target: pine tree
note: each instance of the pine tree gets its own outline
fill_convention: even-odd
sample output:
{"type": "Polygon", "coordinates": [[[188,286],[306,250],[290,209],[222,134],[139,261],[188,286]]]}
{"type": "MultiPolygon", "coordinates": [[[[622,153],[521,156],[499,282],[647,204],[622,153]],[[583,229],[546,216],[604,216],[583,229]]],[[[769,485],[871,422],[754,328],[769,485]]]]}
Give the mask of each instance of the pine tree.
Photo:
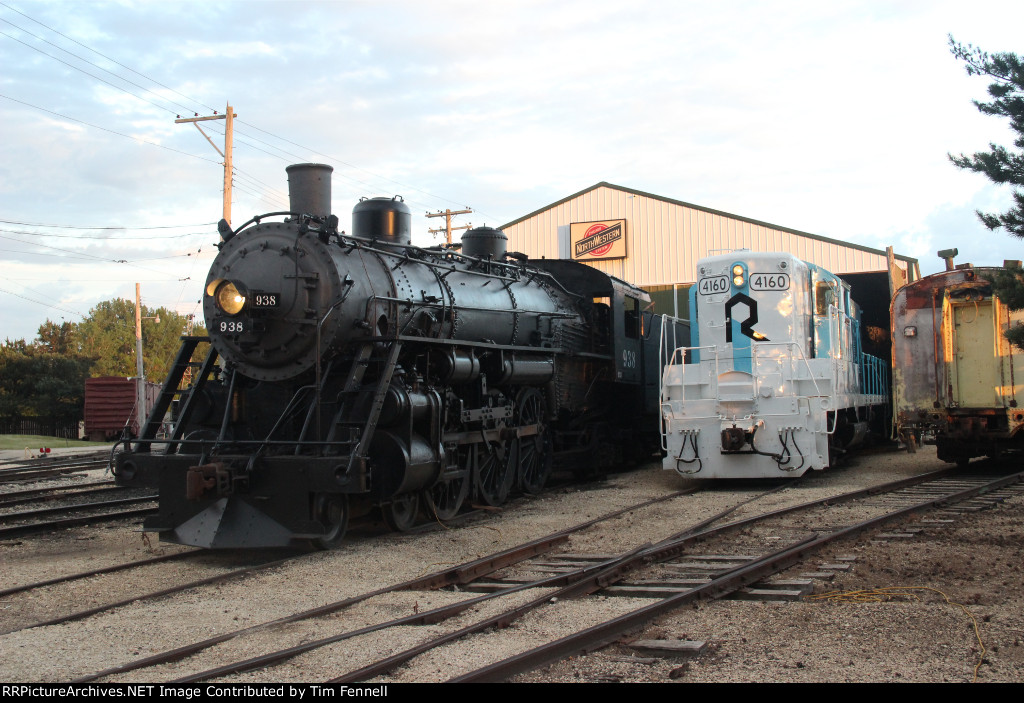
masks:
{"type": "MultiPolygon", "coordinates": [[[[948,155],[952,163],[960,168],[984,174],[995,183],[1024,187],[1024,59],[1012,52],[989,54],[969,44],[960,44],[949,35],[950,52],[958,59],[963,61],[968,75],[985,76],[994,80],[987,87],[991,102],[972,101],[982,114],[1009,118],[1011,127],[1017,136],[1014,141],[1015,151],[990,142],[989,151],[977,152],[972,155],[948,155]]],[[[991,230],[1003,228],[1012,236],[1024,239],[1024,192],[1015,188],[1012,193],[1014,206],[1004,213],[986,213],[976,211],[981,222],[991,230]]],[[[994,278],[993,285],[996,295],[1014,310],[1024,308],[1024,268],[1010,267],[1007,271],[994,278]]],[[[1024,326],[1016,325],[1005,335],[1016,346],[1024,350],[1024,326]]]]}

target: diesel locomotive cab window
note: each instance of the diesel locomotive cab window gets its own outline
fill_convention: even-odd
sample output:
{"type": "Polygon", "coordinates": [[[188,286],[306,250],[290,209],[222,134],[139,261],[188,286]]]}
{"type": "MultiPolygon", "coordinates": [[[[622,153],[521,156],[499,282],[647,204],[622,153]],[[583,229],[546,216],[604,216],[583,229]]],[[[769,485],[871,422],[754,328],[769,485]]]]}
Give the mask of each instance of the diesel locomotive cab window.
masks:
{"type": "Polygon", "coordinates": [[[815,313],[819,316],[826,316],[828,313],[828,306],[834,303],[835,299],[834,293],[829,282],[825,281],[818,281],[815,285],[815,313]]]}
{"type": "Polygon", "coordinates": [[[627,296],[624,299],[624,332],[627,338],[639,338],[640,330],[640,317],[639,300],[627,296]]]}

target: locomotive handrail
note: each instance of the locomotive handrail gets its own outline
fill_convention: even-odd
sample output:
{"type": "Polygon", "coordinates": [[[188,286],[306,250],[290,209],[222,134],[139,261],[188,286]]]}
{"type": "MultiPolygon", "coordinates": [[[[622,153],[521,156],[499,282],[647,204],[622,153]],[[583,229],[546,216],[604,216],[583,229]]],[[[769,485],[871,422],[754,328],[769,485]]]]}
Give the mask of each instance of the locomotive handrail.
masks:
{"type": "Polygon", "coordinates": [[[666,429],[664,421],[665,395],[665,384],[664,380],[667,366],[672,365],[678,348],[676,347],[677,329],[676,322],[690,322],[664,313],[662,318],[658,351],[659,386],[659,408],[662,416],[661,431],[661,450],[667,450],[667,444],[666,429]],[[666,329],[671,321],[671,347],[667,343],[667,334],[666,329]],[[670,347],[673,351],[666,365],[665,361],[665,353],[670,347]]]}
{"type": "Polygon", "coordinates": [[[781,342],[774,342],[766,341],[764,342],[756,342],[752,344],[752,353],[756,364],[757,354],[757,349],[763,346],[789,346],[795,348],[795,354],[791,354],[791,358],[795,356],[800,361],[802,361],[807,371],[808,377],[814,385],[817,397],[822,395],[818,382],[803,351],[798,342],[789,341],[781,342]]]}
{"type": "MultiPolygon", "coordinates": [[[[755,359],[757,358],[756,349],[765,346],[786,346],[793,347],[796,352],[794,356],[804,363],[809,378],[814,385],[817,395],[822,395],[818,381],[811,369],[807,358],[800,347],[798,342],[788,341],[782,342],[756,342],[752,344],[752,352],[755,359]]],[[[719,356],[719,347],[716,345],[709,345],[705,346],[680,347],[676,349],[667,366],[679,365],[675,363],[676,356],[681,352],[684,354],[689,351],[712,350],[716,361],[716,379],[717,377],[717,363],[719,356]]],[[[699,360],[689,362],[692,364],[699,364],[703,362],[699,360]]]]}
{"type": "MultiPolygon", "coordinates": [[[[469,306],[451,306],[455,309],[462,311],[507,313],[511,312],[561,318],[575,318],[575,314],[564,312],[534,310],[522,308],[492,308],[469,306]]],[[[443,303],[434,301],[417,301],[381,295],[369,296],[368,301],[378,300],[416,307],[427,307],[444,308],[448,306],[443,303]]]]}
{"type": "MultiPolygon", "coordinates": [[[[432,344],[465,347],[485,348],[489,350],[516,351],[533,353],[554,354],[568,353],[566,349],[559,347],[535,347],[515,345],[501,345],[486,341],[475,342],[456,339],[422,337],[406,335],[393,335],[391,336],[379,336],[367,337],[365,341],[376,342],[390,342],[397,341],[423,343],[428,342],[432,344]]],[[[611,355],[607,355],[579,352],[576,356],[606,360],[613,359],[611,355]]]]}
{"type": "Polygon", "coordinates": [[[860,389],[862,394],[873,396],[884,396],[889,386],[889,367],[884,359],[865,353],[861,355],[862,384],[860,389]]]}
{"type": "MultiPolygon", "coordinates": [[[[568,290],[551,272],[542,270],[525,270],[521,263],[507,263],[479,258],[448,250],[442,255],[437,251],[411,244],[394,243],[388,246],[403,249],[402,255],[392,250],[379,248],[373,245],[379,240],[337,233],[337,241],[340,246],[358,247],[376,254],[394,257],[406,260],[410,251],[420,253],[424,256],[416,262],[432,268],[445,270],[445,276],[453,271],[451,264],[432,260],[440,256],[451,259],[458,259],[468,263],[489,264],[498,266],[505,270],[505,275],[481,271],[474,271],[474,275],[506,281],[518,282],[524,273],[532,278],[543,277],[565,294],[573,298],[580,299],[585,297],[578,293],[568,290]]],[[[267,213],[254,217],[235,230],[234,234],[238,235],[242,230],[254,223],[258,225],[263,218],[274,216],[301,216],[301,214],[285,211],[267,213]]]]}
{"type": "MultiPolygon", "coordinates": [[[[378,240],[338,232],[337,236],[339,245],[346,241],[375,253],[406,259],[410,251],[419,252],[428,257],[438,256],[435,252],[413,244],[395,243],[388,246],[403,250],[402,254],[373,246],[378,240]]],[[[457,257],[467,262],[495,264],[507,270],[510,275],[504,276],[486,272],[474,272],[481,276],[503,279],[518,280],[518,275],[511,275],[522,273],[519,264],[489,261],[459,253],[446,251],[445,256],[457,257]]],[[[252,224],[259,225],[264,218],[275,216],[303,217],[303,214],[289,211],[276,211],[255,216],[234,230],[235,237],[252,224]]],[[[438,268],[448,268],[448,265],[424,259],[419,259],[418,263],[438,268]]]]}
{"type": "MultiPolygon", "coordinates": [[[[665,399],[665,384],[664,380],[668,367],[675,366],[685,366],[686,352],[705,349],[709,349],[714,351],[715,371],[716,369],[715,377],[717,383],[718,355],[718,347],[714,345],[700,346],[677,347],[670,358],[668,364],[662,367],[661,378],[661,386],[659,396],[659,410],[664,420],[664,413],[666,409],[671,407],[670,402],[665,399]],[[675,363],[678,355],[680,358],[680,363],[675,363]]],[[[662,449],[667,450],[667,436],[668,432],[666,424],[662,421],[661,426],[661,439],[662,449]]],[[[701,364],[700,361],[695,362],[691,361],[691,363],[701,364]]]]}
{"type": "MultiPolygon", "coordinates": [[[[714,372],[711,379],[714,386],[713,396],[719,397],[718,384],[720,353],[722,350],[716,345],[706,345],[702,346],[680,347],[676,348],[667,366],[663,368],[662,375],[661,391],[659,395],[659,405],[663,418],[666,411],[671,409],[671,403],[665,395],[666,391],[665,376],[667,372],[667,367],[686,364],[676,364],[676,358],[681,355],[681,362],[685,357],[686,352],[709,350],[713,359],[707,359],[689,362],[693,364],[714,362],[714,372]]],[[[815,397],[823,397],[818,380],[811,367],[807,358],[798,342],[788,341],[780,342],[756,342],[752,344],[752,361],[756,368],[759,361],[757,350],[766,346],[787,347],[791,349],[789,359],[793,361],[802,362],[807,372],[807,378],[814,384],[815,397]]],[[[663,421],[661,430],[662,448],[667,451],[667,427],[663,421]]],[[[832,430],[827,433],[831,434],[836,430],[834,425],[832,430]]]]}
{"type": "Polygon", "coordinates": [[[239,235],[244,229],[253,224],[259,225],[264,218],[275,216],[300,216],[300,214],[287,211],[277,211],[255,216],[243,224],[233,231],[233,236],[239,235]]]}
{"type": "MultiPolygon", "coordinates": [[[[351,241],[354,246],[375,254],[408,260],[408,251],[421,252],[425,258],[415,259],[417,263],[434,268],[442,269],[449,273],[455,270],[450,262],[441,262],[429,259],[437,256],[434,252],[411,244],[389,244],[389,247],[404,250],[401,254],[392,250],[379,248],[373,245],[377,240],[368,239],[351,235],[339,235],[339,241],[351,241]]],[[[474,275],[506,281],[518,281],[522,273],[521,265],[486,260],[452,252],[451,255],[469,263],[489,263],[506,269],[507,276],[481,271],[473,271],[474,275]]]]}
{"type": "MultiPolygon", "coordinates": [[[[321,416],[320,412],[322,388],[324,381],[322,371],[322,327],[335,310],[345,302],[353,289],[353,285],[346,285],[338,300],[331,305],[323,316],[317,321],[315,342],[317,351],[315,365],[315,396],[317,436],[318,440],[321,426],[321,416]]],[[[346,275],[345,282],[351,282],[350,278],[346,275]]],[[[303,426],[303,436],[307,427],[303,426]]]]}
{"type": "MultiPolygon", "coordinates": [[[[525,269],[522,263],[507,263],[474,257],[452,251],[445,251],[444,258],[459,259],[466,263],[489,264],[501,266],[511,275],[500,275],[482,271],[473,271],[474,275],[506,281],[519,282],[524,275],[530,279],[543,278],[550,284],[555,286],[566,295],[576,299],[585,298],[580,293],[568,290],[551,272],[541,269],[525,269]]],[[[376,254],[398,257],[397,252],[379,248],[369,245],[376,241],[350,235],[339,235],[339,243],[343,240],[350,240],[353,246],[362,248],[376,254]]],[[[440,262],[424,258],[416,261],[429,267],[445,270],[445,276],[455,271],[450,262],[440,262]]],[[[418,247],[411,244],[395,244],[394,246],[423,253],[427,257],[437,257],[438,253],[431,249],[418,247]]]]}

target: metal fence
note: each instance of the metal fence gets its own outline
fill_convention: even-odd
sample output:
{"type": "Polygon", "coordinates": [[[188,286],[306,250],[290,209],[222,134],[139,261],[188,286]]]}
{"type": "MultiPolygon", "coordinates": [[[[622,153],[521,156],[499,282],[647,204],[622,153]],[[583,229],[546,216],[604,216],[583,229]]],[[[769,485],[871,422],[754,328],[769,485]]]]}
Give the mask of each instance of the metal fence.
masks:
{"type": "Polygon", "coordinates": [[[79,439],[81,435],[80,422],[75,420],[67,421],[52,421],[35,418],[5,419],[0,417],[0,434],[36,435],[67,439],[79,439]]]}

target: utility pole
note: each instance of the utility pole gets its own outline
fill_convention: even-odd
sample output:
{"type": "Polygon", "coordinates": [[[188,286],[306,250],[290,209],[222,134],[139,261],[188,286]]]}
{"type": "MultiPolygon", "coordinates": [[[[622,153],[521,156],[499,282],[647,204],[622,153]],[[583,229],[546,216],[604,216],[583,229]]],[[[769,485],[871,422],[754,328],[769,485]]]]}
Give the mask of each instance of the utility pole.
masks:
{"type": "Polygon", "coordinates": [[[226,113],[222,115],[215,113],[211,116],[200,117],[197,112],[193,118],[177,118],[174,123],[192,123],[222,157],[224,166],[223,203],[223,217],[230,225],[231,221],[231,203],[233,136],[233,119],[238,116],[233,113],[233,108],[228,104],[226,108],[226,113]],[[198,123],[202,121],[216,120],[225,119],[225,131],[224,150],[222,151],[201,128],[198,123]]]}
{"type": "Polygon", "coordinates": [[[448,209],[434,213],[426,213],[426,217],[430,218],[437,217],[445,217],[446,224],[444,229],[433,229],[427,230],[432,234],[443,232],[446,234],[446,244],[450,246],[452,242],[452,230],[469,229],[472,225],[461,226],[453,228],[451,224],[452,215],[467,214],[474,212],[467,208],[467,209],[455,211],[448,209]]]}
{"type": "Polygon", "coordinates": [[[136,405],[139,431],[140,436],[145,424],[146,402],[146,394],[143,364],[143,353],[141,319],[154,319],[158,325],[160,321],[159,316],[152,317],[148,316],[144,318],[141,313],[141,307],[140,284],[136,282],[135,326],[136,330],[136,360],[137,384],[136,405]]]}

